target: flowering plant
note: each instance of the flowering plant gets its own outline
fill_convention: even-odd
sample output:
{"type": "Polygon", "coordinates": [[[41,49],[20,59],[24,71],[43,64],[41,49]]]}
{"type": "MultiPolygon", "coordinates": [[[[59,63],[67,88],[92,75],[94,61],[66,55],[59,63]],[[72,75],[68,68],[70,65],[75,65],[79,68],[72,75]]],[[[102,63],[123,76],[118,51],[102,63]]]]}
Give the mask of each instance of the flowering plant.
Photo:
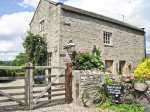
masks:
{"type": "Polygon", "coordinates": [[[145,59],[142,63],[140,63],[134,71],[134,74],[135,78],[139,80],[150,79],[150,57],[149,59],[145,59]]]}
{"type": "Polygon", "coordinates": [[[130,82],[134,81],[134,76],[132,75],[127,75],[122,77],[124,82],[130,82]]]}

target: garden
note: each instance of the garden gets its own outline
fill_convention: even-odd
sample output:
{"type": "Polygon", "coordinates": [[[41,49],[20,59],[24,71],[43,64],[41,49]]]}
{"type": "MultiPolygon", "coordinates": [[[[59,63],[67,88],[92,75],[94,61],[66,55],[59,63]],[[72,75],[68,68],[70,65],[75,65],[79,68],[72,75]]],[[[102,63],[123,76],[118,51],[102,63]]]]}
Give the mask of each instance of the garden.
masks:
{"type": "Polygon", "coordinates": [[[104,70],[104,65],[101,59],[100,54],[100,52],[97,48],[94,52],[90,53],[76,53],[76,55],[72,62],[73,64],[73,68],[76,70],[90,70],[97,69],[104,72],[104,77],[104,81],[97,86],[90,87],[90,86],[86,89],[84,91],[82,95],[81,99],[83,106],[88,107],[94,105],[100,110],[106,110],[114,112],[127,112],[125,111],[132,112],[144,112],[145,109],[148,105],[150,101],[150,91],[149,87],[150,83],[150,59],[143,59],[134,70],[132,74],[135,74],[133,75],[126,75],[124,76],[120,75],[116,78],[112,77],[112,75],[105,73],[104,70]]]}

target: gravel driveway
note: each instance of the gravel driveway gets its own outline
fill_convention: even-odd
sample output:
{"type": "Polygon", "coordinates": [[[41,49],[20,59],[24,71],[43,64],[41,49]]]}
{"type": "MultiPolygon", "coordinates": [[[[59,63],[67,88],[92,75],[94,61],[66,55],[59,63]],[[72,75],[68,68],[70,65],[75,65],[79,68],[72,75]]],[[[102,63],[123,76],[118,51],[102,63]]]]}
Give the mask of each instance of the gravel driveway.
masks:
{"type": "Polygon", "coordinates": [[[67,104],[59,105],[50,107],[35,109],[37,110],[25,111],[14,111],[17,112],[101,112],[93,108],[86,108],[79,106],[76,105],[72,103],[73,104],[67,104]]]}

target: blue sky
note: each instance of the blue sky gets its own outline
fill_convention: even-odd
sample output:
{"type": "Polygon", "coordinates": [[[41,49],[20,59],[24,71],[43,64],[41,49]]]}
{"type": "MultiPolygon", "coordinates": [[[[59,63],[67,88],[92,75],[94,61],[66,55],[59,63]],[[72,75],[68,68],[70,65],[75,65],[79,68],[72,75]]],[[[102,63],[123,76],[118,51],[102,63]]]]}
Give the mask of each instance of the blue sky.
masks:
{"type": "MultiPolygon", "coordinates": [[[[23,52],[22,42],[24,41],[27,29],[28,31],[29,29],[29,24],[34,13],[35,8],[36,8],[39,1],[40,0],[0,0],[0,29],[1,27],[0,31],[0,60],[12,60],[19,52],[23,52]]],[[[59,1],[64,1],[66,5],[67,4],[73,6],[90,11],[114,18],[128,23],[142,28],[146,28],[146,34],[147,52],[149,52],[150,54],[150,17],[149,13],[150,9],[150,5],[149,0],[61,0],[59,1]]],[[[53,1],[57,1],[59,0],[55,0],[53,1]]]]}
{"type": "Polygon", "coordinates": [[[34,8],[30,6],[26,7],[22,7],[22,6],[18,4],[20,3],[24,0],[0,0],[0,16],[7,14],[15,13],[18,12],[29,11],[33,11],[34,9],[34,8]]]}

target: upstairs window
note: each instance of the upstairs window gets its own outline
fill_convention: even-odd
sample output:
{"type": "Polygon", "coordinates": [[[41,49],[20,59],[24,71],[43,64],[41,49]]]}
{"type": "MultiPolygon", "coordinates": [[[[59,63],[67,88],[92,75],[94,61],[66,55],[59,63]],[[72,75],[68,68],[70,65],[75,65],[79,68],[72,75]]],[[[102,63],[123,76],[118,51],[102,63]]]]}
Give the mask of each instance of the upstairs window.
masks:
{"type": "Polygon", "coordinates": [[[40,32],[44,32],[45,28],[44,29],[45,21],[43,20],[41,21],[40,22],[40,32]]]}
{"type": "Polygon", "coordinates": [[[103,34],[103,40],[105,45],[112,45],[112,34],[113,33],[104,31],[103,34]]]}

